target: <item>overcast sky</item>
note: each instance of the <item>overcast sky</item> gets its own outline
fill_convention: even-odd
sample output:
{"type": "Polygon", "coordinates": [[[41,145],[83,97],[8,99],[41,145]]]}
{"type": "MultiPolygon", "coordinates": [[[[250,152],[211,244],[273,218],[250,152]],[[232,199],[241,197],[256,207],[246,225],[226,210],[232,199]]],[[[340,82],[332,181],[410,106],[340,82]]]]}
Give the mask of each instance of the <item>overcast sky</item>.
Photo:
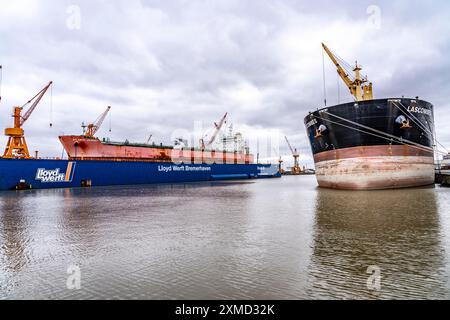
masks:
{"type": "MultiPolygon", "coordinates": [[[[248,136],[264,133],[279,134],[282,154],[289,154],[282,137],[287,134],[302,154],[302,163],[312,163],[303,121],[307,112],[323,106],[322,41],[351,64],[357,59],[373,82],[375,97],[418,96],[435,104],[436,128],[439,140],[450,148],[450,103],[447,95],[450,91],[450,1],[386,1],[314,1],[225,0],[221,1],[119,0],[112,1],[0,0],[0,63],[3,67],[3,76],[0,127],[11,126],[11,106],[21,105],[34,95],[50,80],[54,81],[53,93],[47,95],[25,126],[27,140],[31,150],[39,149],[44,156],[57,156],[62,153],[57,135],[81,133],[80,123],[94,121],[110,104],[114,109],[98,135],[116,140],[145,141],[149,134],[153,134],[156,142],[170,143],[173,136],[184,131],[193,132],[195,121],[202,121],[206,129],[228,112],[236,130],[248,136]],[[108,132],[110,119],[113,132],[108,132]]],[[[338,79],[332,64],[325,60],[328,105],[337,103],[338,79]]],[[[341,102],[353,100],[340,83],[341,102]]],[[[6,136],[0,142],[6,145],[6,136]]]]}

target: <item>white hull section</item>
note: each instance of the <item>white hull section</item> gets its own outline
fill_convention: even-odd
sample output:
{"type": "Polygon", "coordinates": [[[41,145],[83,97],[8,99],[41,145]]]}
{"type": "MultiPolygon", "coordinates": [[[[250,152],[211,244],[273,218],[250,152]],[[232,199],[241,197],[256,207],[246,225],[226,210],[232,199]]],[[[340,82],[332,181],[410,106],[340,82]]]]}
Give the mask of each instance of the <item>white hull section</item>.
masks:
{"type": "Polygon", "coordinates": [[[377,156],[375,157],[365,157],[344,159],[324,161],[316,163],[316,176],[320,187],[340,189],[357,190],[368,190],[385,189],[402,188],[424,186],[434,184],[435,178],[435,170],[433,158],[429,157],[415,156],[377,156]]]}

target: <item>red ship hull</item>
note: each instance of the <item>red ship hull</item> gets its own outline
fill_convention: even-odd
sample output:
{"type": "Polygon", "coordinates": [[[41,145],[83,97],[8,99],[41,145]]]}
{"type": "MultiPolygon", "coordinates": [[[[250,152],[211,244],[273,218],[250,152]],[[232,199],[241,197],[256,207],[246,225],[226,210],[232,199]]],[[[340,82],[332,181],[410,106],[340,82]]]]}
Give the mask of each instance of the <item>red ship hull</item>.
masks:
{"type": "Polygon", "coordinates": [[[164,162],[171,161],[177,163],[202,163],[249,164],[254,162],[254,158],[252,154],[234,153],[228,152],[191,149],[183,149],[179,150],[171,147],[162,147],[151,145],[115,144],[116,143],[103,142],[96,138],[87,138],[83,136],[60,136],[59,138],[70,159],[94,160],[137,161],[164,162]]]}

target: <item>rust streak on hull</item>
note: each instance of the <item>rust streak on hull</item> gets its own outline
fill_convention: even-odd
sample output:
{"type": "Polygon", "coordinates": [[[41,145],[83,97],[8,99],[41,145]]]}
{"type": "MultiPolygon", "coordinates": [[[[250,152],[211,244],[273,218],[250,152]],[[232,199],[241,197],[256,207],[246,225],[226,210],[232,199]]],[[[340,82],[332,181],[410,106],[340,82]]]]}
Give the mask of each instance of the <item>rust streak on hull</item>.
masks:
{"type": "Polygon", "coordinates": [[[424,151],[419,149],[406,146],[389,146],[368,146],[351,148],[329,151],[315,155],[317,180],[320,187],[351,190],[368,190],[402,188],[424,186],[434,184],[434,160],[432,152],[424,151]]]}

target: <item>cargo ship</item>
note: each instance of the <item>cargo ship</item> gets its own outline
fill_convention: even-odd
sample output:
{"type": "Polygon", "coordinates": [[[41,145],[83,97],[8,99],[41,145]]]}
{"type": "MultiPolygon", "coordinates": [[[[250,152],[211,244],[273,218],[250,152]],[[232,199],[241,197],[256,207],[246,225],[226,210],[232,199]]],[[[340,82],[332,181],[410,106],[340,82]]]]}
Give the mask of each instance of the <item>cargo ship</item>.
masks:
{"type": "Polygon", "coordinates": [[[147,143],[139,144],[127,142],[117,143],[95,137],[111,107],[106,110],[93,124],[89,124],[81,136],[60,136],[59,139],[67,153],[68,159],[43,159],[30,156],[22,127],[52,83],[50,83],[26,104],[13,109],[14,127],[5,129],[5,134],[9,139],[3,156],[0,160],[0,190],[11,190],[65,188],[123,185],[139,185],[159,183],[178,183],[225,180],[236,180],[281,177],[277,165],[254,163],[254,157],[246,146],[232,152],[225,150],[214,150],[210,148],[225,121],[226,115],[219,124],[215,124],[214,136],[206,143],[202,140],[202,144],[197,148],[188,148],[184,146],[166,146],[147,143]],[[27,104],[32,104],[25,114],[21,114],[27,104]]]}
{"type": "Polygon", "coordinates": [[[348,69],[348,64],[333,53],[323,43],[323,48],[335,65],[338,73],[355,99],[351,102],[322,108],[308,114],[304,120],[315,163],[317,180],[320,187],[340,189],[359,190],[387,189],[426,186],[434,183],[434,122],[433,105],[418,98],[397,98],[373,99],[372,85],[367,78],[361,76],[361,68],[358,64],[352,69],[354,76],[348,69]]]}

